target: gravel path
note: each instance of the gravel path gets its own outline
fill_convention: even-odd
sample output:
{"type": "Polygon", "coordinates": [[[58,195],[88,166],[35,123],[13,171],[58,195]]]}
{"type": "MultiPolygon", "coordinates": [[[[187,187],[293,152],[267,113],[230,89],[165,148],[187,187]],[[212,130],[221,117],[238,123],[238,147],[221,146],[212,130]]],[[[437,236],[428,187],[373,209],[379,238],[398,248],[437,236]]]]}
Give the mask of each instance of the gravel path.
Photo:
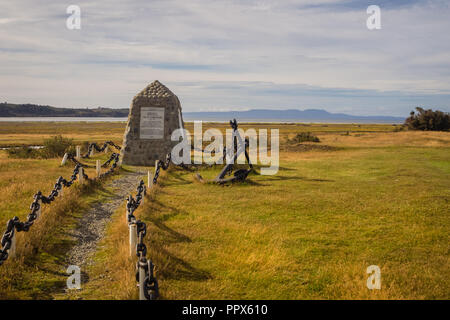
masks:
{"type": "Polygon", "coordinates": [[[80,266],[90,263],[90,259],[96,250],[98,242],[104,235],[106,226],[109,221],[112,214],[126,201],[126,197],[131,193],[134,195],[139,182],[142,177],[145,173],[138,171],[132,172],[122,173],[119,178],[106,182],[105,187],[115,190],[109,195],[107,199],[93,204],[86,214],[82,217],[78,227],[72,235],[77,241],[76,245],[69,251],[67,258],[68,264],[80,266]]]}

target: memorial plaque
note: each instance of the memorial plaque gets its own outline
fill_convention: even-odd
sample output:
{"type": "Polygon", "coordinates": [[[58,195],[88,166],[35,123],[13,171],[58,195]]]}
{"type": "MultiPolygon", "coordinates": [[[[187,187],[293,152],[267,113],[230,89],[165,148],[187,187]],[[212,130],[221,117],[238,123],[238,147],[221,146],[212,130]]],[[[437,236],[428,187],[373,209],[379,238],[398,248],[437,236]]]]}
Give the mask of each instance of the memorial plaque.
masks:
{"type": "Polygon", "coordinates": [[[146,107],[141,108],[140,133],[140,139],[164,139],[164,108],[146,107]]]}
{"type": "Polygon", "coordinates": [[[179,100],[170,90],[158,81],[154,81],[134,97],[131,105],[121,153],[122,163],[130,165],[149,166],[153,166],[156,160],[164,160],[167,153],[171,152],[172,148],[179,141],[171,141],[172,132],[177,129],[184,126],[182,118],[181,107],[179,100]]]}

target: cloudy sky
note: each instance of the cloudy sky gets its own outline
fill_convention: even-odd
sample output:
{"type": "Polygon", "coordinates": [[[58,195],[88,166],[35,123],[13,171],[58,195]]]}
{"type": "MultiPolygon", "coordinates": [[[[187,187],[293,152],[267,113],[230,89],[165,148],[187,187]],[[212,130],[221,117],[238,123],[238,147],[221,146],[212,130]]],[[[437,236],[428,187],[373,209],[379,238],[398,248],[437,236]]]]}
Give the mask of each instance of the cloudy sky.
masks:
{"type": "Polygon", "coordinates": [[[416,105],[450,111],[450,0],[389,1],[385,0],[305,0],[301,1],[285,0],[223,0],[219,1],[175,0],[46,1],[0,0],[0,102],[45,104],[62,107],[128,107],[134,95],[155,79],[165,83],[180,99],[184,111],[228,110],[244,110],[254,108],[287,109],[323,108],[331,112],[343,112],[358,115],[407,115],[416,105]],[[67,8],[71,3],[81,7],[81,30],[70,30],[66,28],[67,8]],[[371,3],[381,7],[381,30],[368,30],[366,9],[371,3]]]}

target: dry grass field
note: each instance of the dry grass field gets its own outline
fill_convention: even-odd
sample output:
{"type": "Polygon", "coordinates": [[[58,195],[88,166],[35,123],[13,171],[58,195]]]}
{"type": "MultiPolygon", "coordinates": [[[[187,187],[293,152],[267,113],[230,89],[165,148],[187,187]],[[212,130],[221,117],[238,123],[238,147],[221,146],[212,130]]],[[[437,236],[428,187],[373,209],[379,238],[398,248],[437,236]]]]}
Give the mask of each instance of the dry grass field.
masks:
{"type": "MultiPolygon", "coordinates": [[[[157,267],[161,298],[166,299],[450,299],[449,267],[450,207],[450,132],[428,132],[396,131],[393,125],[287,124],[242,124],[241,128],[279,128],[281,137],[280,170],[275,176],[250,175],[247,182],[226,187],[194,180],[194,172],[173,168],[162,174],[159,185],[151,191],[143,206],[135,214],[148,224],[147,244],[150,255],[157,267]],[[366,268],[370,265],[377,265],[381,268],[382,290],[368,290],[366,268]],[[320,138],[320,143],[293,144],[286,141],[298,132],[312,132],[320,138]]],[[[77,186],[43,213],[43,218],[27,233],[22,233],[18,241],[18,258],[0,265],[0,298],[53,299],[137,299],[133,262],[128,253],[128,232],[124,217],[125,204],[114,214],[91,265],[85,270],[89,275],[89,280],[80,291],[65,293],[64,254],[72,244],[67,236],[93,201],[99,201],[109,191],[100,183],[77,186]]],[[[69,176],[73,165],[59,167],[60,159],[9,159],[4,151],[0,151],[0,218],[5,222],[15,214],[23,219],[37,189],[47,193],[60,175],[69,176]]],[[[121,145],[125,123],[2,123],[0,131],[0,146],[41,145],[44,138],[57,134],[72,138],[76,141],[102,142],[109,139],[121,145]]],[[[205,179],[211,179],[222,169],[218,166],[199,171],[205,179]]],[[[204,131],[209,127],[228,128],[227,124],[203,124],[204,131]]],[[[134,168],[123,167],[121,175],[134,168]]],[[[192,123],[187,123],[187,129],[192,131],[192,123]]]]}

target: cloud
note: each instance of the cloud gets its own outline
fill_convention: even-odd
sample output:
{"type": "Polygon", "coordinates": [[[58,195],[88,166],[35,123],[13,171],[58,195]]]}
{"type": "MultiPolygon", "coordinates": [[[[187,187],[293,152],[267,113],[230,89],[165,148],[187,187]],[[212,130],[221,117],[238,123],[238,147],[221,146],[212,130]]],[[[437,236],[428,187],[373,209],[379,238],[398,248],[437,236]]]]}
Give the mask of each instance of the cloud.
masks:
{"type": "Polygon", "coordinates": [[[184,107],[190,111],[199,110],[273,107],[284,108],[322,107],[330,111],[344,111],[357,114],[404,114],[419,104],[450,110],[450,45],[447,34],[450,30],[450,8],[446,1],[355,1],[322,0],[314,1],[198,1],[117,1],[76,1],[81,8],[82,30],[66,30],[66,8],[70,4],[45,0],[38,3],[34,1],[1,2],[0,10],[0,98],[12,102],[28,102],[67,107],[104,106],[121,107],[128,106],[133,96],[152,80],[158,79],[167,84],[179,96],[184,107]],[[382,30],[367,31],[365,8],[370,4],[378,4],[381,8],[382,30]]]}

